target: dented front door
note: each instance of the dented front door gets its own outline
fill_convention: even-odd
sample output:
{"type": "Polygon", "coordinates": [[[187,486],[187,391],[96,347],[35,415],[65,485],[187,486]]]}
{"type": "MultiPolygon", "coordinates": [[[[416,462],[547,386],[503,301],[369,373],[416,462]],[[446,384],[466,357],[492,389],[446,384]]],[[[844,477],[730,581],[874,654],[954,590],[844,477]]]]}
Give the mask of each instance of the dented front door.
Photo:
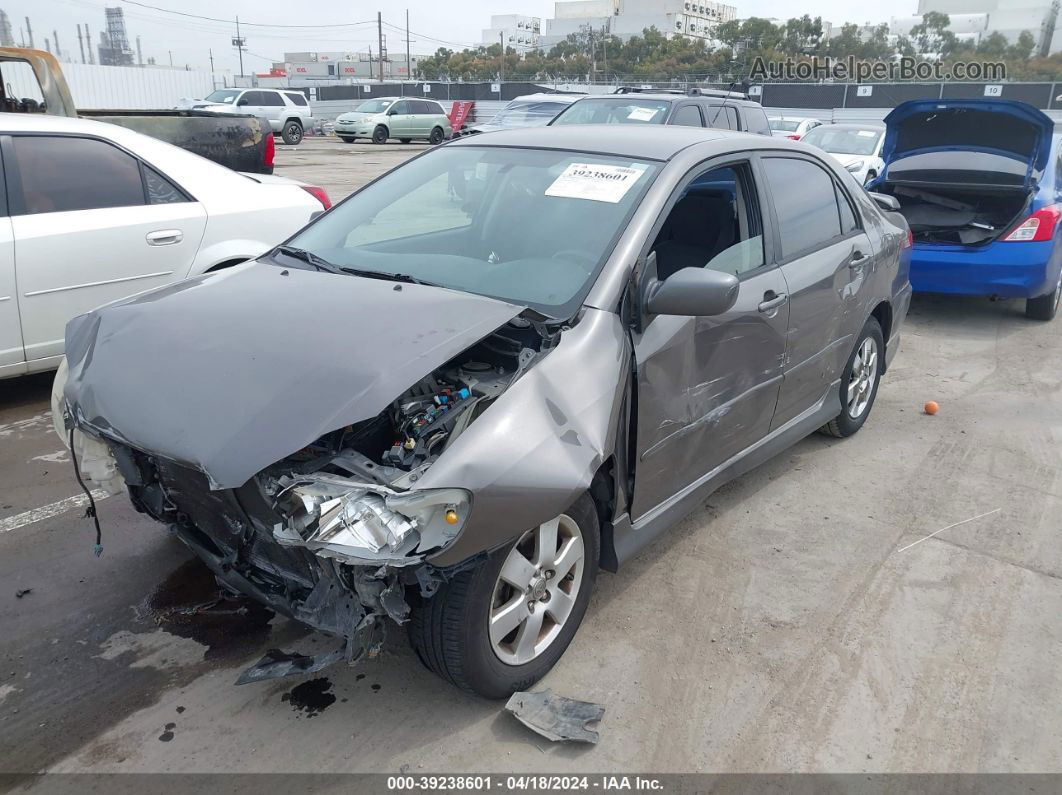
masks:
{"type": "Polygon", "coordinates": [[[634,342],[637,365],[637,402],[635,484],[631,515],[634,521],[764,437],[769,432],[781,382],[789,312],[784,278],[776,267],[743,279],[737,301],[729,312],[715,317],[656,316],[634,342]]]}

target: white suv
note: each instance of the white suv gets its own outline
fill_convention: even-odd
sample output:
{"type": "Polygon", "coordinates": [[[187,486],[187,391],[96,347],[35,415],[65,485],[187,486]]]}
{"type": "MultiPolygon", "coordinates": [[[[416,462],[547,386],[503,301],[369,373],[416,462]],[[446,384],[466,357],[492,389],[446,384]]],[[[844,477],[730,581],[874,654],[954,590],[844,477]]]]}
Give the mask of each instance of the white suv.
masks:
{"type": "Polygon", "coordinates": [[[194,103],[191,107],[218,113],[251,114],[268,121],[273,131],[280,134],[285,144],[296,145],[301,142],[305,129],[313,126],[312,112],[304,93],[297,91],[266,89],[247,89],[231,88],[215,90],[202,101],[194,103]]]}

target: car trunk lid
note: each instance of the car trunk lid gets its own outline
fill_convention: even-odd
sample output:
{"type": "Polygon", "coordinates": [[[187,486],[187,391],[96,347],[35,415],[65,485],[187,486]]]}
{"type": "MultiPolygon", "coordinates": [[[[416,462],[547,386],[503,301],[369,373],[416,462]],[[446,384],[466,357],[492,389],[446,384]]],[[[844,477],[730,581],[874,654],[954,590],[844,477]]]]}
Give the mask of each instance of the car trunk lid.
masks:
{"type": "Polygon", "coordinates": [[[1015,100],[919,100],[902,103],[885,117],[886,131],[882,149],[886,181],[913,183],[948,183],[1000,189],[1034,189],[1048,163],[1054,122],[1038,109],[1015,100]]]}

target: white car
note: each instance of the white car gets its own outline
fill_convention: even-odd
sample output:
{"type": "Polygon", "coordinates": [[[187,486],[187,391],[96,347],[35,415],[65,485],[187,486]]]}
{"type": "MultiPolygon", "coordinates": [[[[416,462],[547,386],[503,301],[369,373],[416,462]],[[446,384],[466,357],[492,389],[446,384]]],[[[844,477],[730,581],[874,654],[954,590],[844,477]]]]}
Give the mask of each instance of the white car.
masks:
{"type": "Polygon", "coordinates": [[[884,164],[880,154],[885,130],[884,124],[860,124],[850,123],[822,125],[816,128],[802,138],[802,142],[816,146],[830,154],[863,185],[880,174],[884,164]]]}
{"type": "Polygon", "coordinates": [[[251,114],[268,121],[274,133],[280,134],[285,144],[296,145],[301,142],[305,129],[312,129],[314,121],[306,95],[300,91],[288,90],[231,88],[215,90],[204,99],[183,103],[194,109],[233,114],[251,114]]]}
{"type": "Polygon", "coordinates": [[[6,194],[0,191],[0,378],[56,368],[63,354],[66,321],[100,305],[165,284],[255,258],[281,242],[329,206],[327,195],[319,188],[278,177],[241,174],[158,140],[112,124],[37,114],[0,114],[0,131],[6,194]]]}
{"type": "Polygon", "coordinates": [[[810,131],[824,124],[820,119],[807,117],[769,117],[768,120],[773,136],[796,140],[800,140],[810,131]]]}

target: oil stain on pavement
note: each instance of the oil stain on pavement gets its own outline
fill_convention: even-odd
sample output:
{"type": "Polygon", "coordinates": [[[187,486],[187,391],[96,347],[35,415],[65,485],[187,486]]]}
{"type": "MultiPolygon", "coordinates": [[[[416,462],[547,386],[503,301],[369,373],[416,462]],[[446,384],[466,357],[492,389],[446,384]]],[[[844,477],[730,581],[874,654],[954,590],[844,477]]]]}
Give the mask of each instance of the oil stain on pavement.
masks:
{"type": "Polygon", "coordinates": [[[320,677],[302,683],[282,695],[282,701],[290,703],[295,711],[303,713],[307,718],[315,717],[336,701],[336,696],[330,692],[332,684],[328,678],[320,677]]]}

